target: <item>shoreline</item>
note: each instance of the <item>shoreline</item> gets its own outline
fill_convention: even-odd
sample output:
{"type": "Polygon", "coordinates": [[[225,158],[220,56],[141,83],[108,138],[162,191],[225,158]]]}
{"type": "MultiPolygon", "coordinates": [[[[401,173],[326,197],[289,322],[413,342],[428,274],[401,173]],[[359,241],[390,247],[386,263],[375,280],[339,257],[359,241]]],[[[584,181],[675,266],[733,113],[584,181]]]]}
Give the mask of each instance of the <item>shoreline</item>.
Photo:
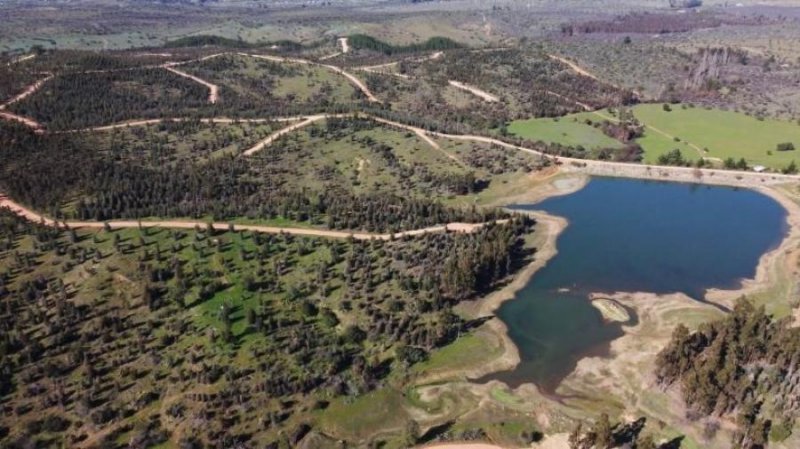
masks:
{"type": "MultiPolygon", "coordinates": [[[[779,288],[784,277],[797,286],[792,276],[800,251],[795,252],[800,246],[800,204],[788,192],[780,190],[787,185],[742,185],[741,180],[736,183],[726,183],[722,178],[699,180],[695,179],[659,178],[616,175],[611,177],[621,177],[666,182],[676,182],[717,185],[749,189],[770,197],[781,205],[786,212],[786,231],[777,246],[761,256],[758,261],[752,278],[741,279],[738,287],[733,289],[707,289],[702,298],[690,299],[702,307],[700,299],[720,305],[732,306],[737,298],[758,294],[768,294],[771,289],[779,288]]],[[[501,289],[481,299],[468,310],[476,316],[485,316],[494,313],[505,301],[512,300],[518,292],[528,284],[536,273],[558,254],[557,239],[568,225],[567,219],[538,211],[530,211],[531,215],[537,220],[537,229],[541,234],[533,261],[514,277],[512,281],[501,289]]],[[[543,179],[528,192],[505,198],[507,204],[526,202],[537,203],[552,197],[574,193],[584,187],[593,176],[609,176],[587,174],[579,170],[560,170],[543,179]],[[562,186],[554,185],[560,181],[562,186]]],[[[513,368],[520,363],[519,350],[509,336],[507,325],[498,318],[487,322],[487,329],[502,344],[502,353],[480,367],[462,373],[470,379],[513,368]]],[[[525,397],[532,395],[543,397],[538,387],[532,382],[525,383],[514,389],[500,381],[494,380],[482,387],[503,386],[525,397]]],[[[675,294],[656,294],[645,292],[612,292],[608,296],[618,298],[623,295],[633,298],[646,298],[671,302],[675,294]]],[[[766,305],[790,306],[791,292],[796,288],[788,288],[785,295],[770,297],[766,305]]],[[[623,335],[609,343],[613,349],[613,342],[632,338],[638,326],[623,325],[623,335]]],[[[638,304],[634,301],[624,301],[638,315],[653,305],[638,304]]],[[[612,362],[620,355],[612,353],[602,359],[612,362]]],[[[578,373],[578,367],[565,381],[578,373]]],[[[643,381],[649,376],[642,374],[643,381]]],[[[589,357],[582,360],[590,360],[596,357],[589,357]]],[[[468,380],[473,386],[477,385],[468,380]]]]}
{"type": "Polygon", "coordinates": [[[481,367],[470,370],[464,374],[469,379],[479,378],[492,373],[516,367],[521,361],[518,348],[510,338],[506,324],[495,315],[496,310],[506,301],[513,300],[517,293],[531,281],[534,275],[547,265],[558,253],[556,241],[568,224],[566,219],[541,212],[528,212],[537,221],[537,231],[542,232],[543,242],[537,247],[533,260],[521,271],[516,274],[511,281],[501,289],[477,301],[470,308],[470,313],[476,316],[495,316],[486,323],[486,327],[492,335],[496,337],[502,347],[502,353],[491,361],[481,367]]]}
{"type": "MultiPolygon", "coordinates": [[[[517,293],[527,285],[537,273],[558,254],[557,239],[569,224],[566,218],[548,214],[542,211],[524,211],[536,220],[536,227],[534,231],[534,237],[537,241],[532,261],[519,272],[514,275],[510,282],[498,290],[465,307],[466,311],[474,317],[495,316],[492,320],[487,321],[486,328],[491,335],[496,338],[502,348],[502,353],[479,368],[473,368],[463,373],[470,383],[475,379],[497,372],[516,367],[520,361],[519,350],[509,336],[506,324],[495,315],[496,310],[506,301],[513,300],[517,293]]],[[[590,180],[589,176],[571,173],[565,175],[559,171],[537,181],[536,185],[527,192],[505,198],[506,205],[516,202],[538,203],[549,198],[572,194],[584,188],[590,180]]],[[[538,393],[538,388],[532,383],[527,383],[520,387],[534,388],[538,393]]],[[[492,380],[489,385],[502,382],[492,380]]]]}
{"type": "Polygon", "coordinates": [[[800,247],[800,205],[779,191],[774,188],[763,186],[751,189],[771,198],[780,204],[786,212],[786,219],[787,231],[778,245],[760,257],[752,278],[741,279],[738,287],[733,289],[710,288],[706,290],[704,297],[706,301],[731,307],[738,298],[764,292],[776,286],[782,270],[792,270],[787,265],[797,258],[790,256],[796,248],[800,247]]]}

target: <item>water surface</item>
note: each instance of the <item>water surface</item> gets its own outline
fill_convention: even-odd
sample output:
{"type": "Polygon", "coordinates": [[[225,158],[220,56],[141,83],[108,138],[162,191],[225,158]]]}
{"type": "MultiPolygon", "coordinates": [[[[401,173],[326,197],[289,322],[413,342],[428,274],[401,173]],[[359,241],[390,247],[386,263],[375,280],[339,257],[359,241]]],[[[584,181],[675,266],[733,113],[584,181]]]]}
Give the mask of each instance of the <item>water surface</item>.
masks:
{"type": "Polygon", "coordinates": [[[546,392],[553,392],[560,381],[571,372],[581,357],[606,351],[609,341],[623,334],[618,324],[604,324],[599,313],[586,299],[591,292],[651,292],[659,294],[681,292],[700,300],[708,288],[736,288],[744,278],[752,278],[761,256],[778,245],[787,232],[786,211],[775,200],[752,190],[614,178],[593,178],[581,191],[532,205],[514,205],[516,209],[539,210],[567,218],[570,223],[557,240],[558,254],[511,300],[504,303],[498,310],[498,316],[506,323],[511,338],[519,349],[522,361],[516,369],[489,376],[515,386],[527,382],[535,383],[546,392]]]}

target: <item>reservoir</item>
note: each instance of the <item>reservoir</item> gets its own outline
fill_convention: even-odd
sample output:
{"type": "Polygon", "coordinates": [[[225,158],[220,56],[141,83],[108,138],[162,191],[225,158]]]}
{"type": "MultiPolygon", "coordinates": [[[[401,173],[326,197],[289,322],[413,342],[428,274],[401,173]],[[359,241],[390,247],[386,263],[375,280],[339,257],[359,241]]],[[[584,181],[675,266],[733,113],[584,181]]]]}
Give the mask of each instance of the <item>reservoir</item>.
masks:
{"type": "Polygon", "coordinates": [[[513,205],[518,210],[541,210],[567,219],[570,223],[557,240],[558,254],[543,268],[535,274],[527,285],[498,309],[497,314],[507,326],[510,337],[519,349],[521,362],[514,370],[494,374],[483,380],[498,379],[514,387],[531,381],[546,392],[554,392],[561,380],[572,371],[581,357],[606,351],[609,342],[623,333],[619,324],[604,324],[601,315],[588,301],[587,295],[593,292],[621,292],[683,293],[700,300],[708,288],[736,288],[744,278],[752,278],[761,256],[779,245],[787,231],[786,211],[772,198],[752,190],[723,187],[614,178],[592,178],[584,188],[570,195],[552,198],[537,204],[513,205]]]}

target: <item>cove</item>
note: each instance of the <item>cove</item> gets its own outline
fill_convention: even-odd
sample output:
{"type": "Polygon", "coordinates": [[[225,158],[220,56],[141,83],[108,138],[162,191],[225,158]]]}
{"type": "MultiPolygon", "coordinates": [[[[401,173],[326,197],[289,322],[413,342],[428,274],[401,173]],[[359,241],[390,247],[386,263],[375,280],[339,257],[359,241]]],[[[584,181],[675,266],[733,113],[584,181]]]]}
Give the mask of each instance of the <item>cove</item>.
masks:
{"type": "Polygon", "coordinates": [[[496,314],[507,325],[509,336],[519,349],[521,362],[515,369],[490,375],[478,381],[496,379],[515,387],[523,383],[535,383],[544,393],[553,393],[562,379],[571,372],[582,357],[607,351],[608,343],[623,334],[619,324],[604,324],[601,315],[589,302],[587,296],[593,292],[649,292],[661,294],[679,292],[701,299],[708,288],[737,288],[743,278],[752,278],[761,256],[779,245],[788,230],[785,209],[772,198],[752,190],[667,182],[660,182],[615,178],[592,178],[584,188],[570,195],[552,198],[537,204],[513,205],[516,210],[541,210],[567,219],[570,223],[557,240],[558,254],[543,268],[513,298],[500,306],[496,314]]]}

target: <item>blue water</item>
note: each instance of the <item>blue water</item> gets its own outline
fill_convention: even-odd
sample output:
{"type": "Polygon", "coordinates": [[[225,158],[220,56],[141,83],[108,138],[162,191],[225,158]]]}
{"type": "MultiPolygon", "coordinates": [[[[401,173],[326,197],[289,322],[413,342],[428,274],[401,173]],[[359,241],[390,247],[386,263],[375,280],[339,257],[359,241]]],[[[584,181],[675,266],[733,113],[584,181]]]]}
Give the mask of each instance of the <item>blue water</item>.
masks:
{"type": "Polygon", "coordinates": [[[610,341],[622,334],[619,324],[604,324],[599,313],[587,300],[588,293],[622,291],[664,293],[681,292],[701,300],[707,288],[735,288],[745,278],[752,278],[761,256],[778,245],[787,232],[786,211],[774,200],[753,190],[612,178],[593,178],[582,190],[570,195],[553,198],[534,205],[514,205],[516,209],[545,211],[568,219],[569,225],[557,240],[558,254],[511,300],[499,307],[498,316],[506,323],[511,338],[520,350],[521,362],[517,369],[489,376],[514,386],[532,381],[545,391],[553,392],[560,381],[573,370],[578,360],[585,355],[603,353],[610,341]]]}

